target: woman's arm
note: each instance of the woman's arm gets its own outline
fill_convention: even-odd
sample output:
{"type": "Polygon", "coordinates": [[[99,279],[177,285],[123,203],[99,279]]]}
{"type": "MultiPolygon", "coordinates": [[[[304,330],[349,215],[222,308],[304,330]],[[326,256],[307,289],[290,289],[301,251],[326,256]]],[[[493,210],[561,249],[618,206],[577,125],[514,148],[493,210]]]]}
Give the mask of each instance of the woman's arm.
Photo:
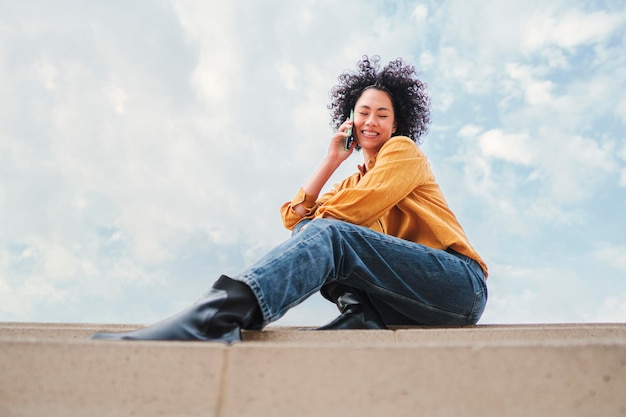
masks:
{"type": "MultiPolygon", "coordinates": [[[[344,150],[344,145],[345,141],[348,136],[346,130],[353,126],[351,121],[347,120],[340,127],[337,133],[332,137],[327,154],[323,161],[302,188],[307,196],[316,198],[319,194],[329,179],[336,170],[353,152],[356,143],[353,143],[349,151],[344,150]]],[[[308,210],[303,203],[292,206],[293,210],[303,218],[307,214],[308,210]]]]}
{"type": "MultiPolygon", "coordinates": [[[[311,177],[302,188],[306,195],[317,197],[328,180],[339,166],[335,161],[325,158],[311,177]]],[[[292,207],[294,211],[303,217],[307,214],[307,209],[302,202],[292,207]]]]}

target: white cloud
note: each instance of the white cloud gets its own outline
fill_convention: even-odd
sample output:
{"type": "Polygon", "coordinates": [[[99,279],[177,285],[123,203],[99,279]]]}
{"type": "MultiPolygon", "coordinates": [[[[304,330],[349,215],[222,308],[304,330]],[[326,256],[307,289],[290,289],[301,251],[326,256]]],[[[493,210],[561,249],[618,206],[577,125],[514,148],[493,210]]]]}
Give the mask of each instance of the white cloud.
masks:
{"type": "Polygon", "coordinates": [[[114,84],[111,84],[108,89],[109,98],[114,109],[116,113],[120,114],[124,113],[126,109],[127,93],[123,88],[118,86],[114,84]]]}
{"type": "Polygon", "coordinates": [[[622,121],[622,122],[626,123],[626,99],[620,100],[615,109],[615,111],[618,116],[622,121]]]}
{"type": "Polygon", "coordinates": [[[547,61],[548,68],[552,70],[571,70],[571,64],[568,57],[563,50],[557,47],[548,47],[543,50],[541,54],[547,61]]]}
{"type": "Polygon", "coordinates": [[[579,209],[566,209],[557,201],[544,197],[534,199],[527,211],[530,218],[543,224],[556,225],[563,225],[569,227],[578,227],[585,223],[587,217],[583,211],[579,209]]]}
{"type": "Polygon", "coordinates": [[[538,70],[534,67],[530,65],[521,65],[513,63],[507,65],[507,74],[511,77],[512,83],[508,86],[512,86],[514,90],[521,91],[525,99],[526,103],[530,106],[545,106],[551,104],[554,99],[553,92],[554,86],[553,81],[542,79],[545,75],[543,69],[538,70]]]}
{"type": "Polygon", "coordinates": [[[497,129],[493,129],[481,134],[479,138],[479,144],[484,155],[488,157],[499,158],[511,162],[526,165],[530,165],[533,161],[533,150],[534,144],[530,142],[528,134],[524,133],[514,134],[507,134],[497,129]]]}
{"type": "Polygon", "coordinates": [[[419,67],[423,70],[430,70],[435,62],[435,57],[430,52],[426,51],[425,51],[420,54],[418,61],[419,63],[419,67]]]}
{"type": "Polygon", "coordinates": [[[574,271],[570,269],[561,270],[548,266],[535,266],[503,265],[493,262],[490,266],[490,278],[488,279],[489,297],[487,308],[481,323],[546,323],[580,321],[588,320],[587,311],[590,301],[587,295],[587,283],[574,271]],[[567,285],[562,277],[566,274],[567,278],[567,285]],[[579,301],[573,304],[574,299],[579,301]]]}
{"type": "Polygon", "coordinates": [[[579,201],[587,200],[593,197],[598,185],[615,173],[617,169],[612,143],[598,143],[595,139],[566,134],[548,129],[536,140],[543,143],[543,151],[537,154],[539,165],[544,173],[548,176],[550,187],[554,196],[564,203],[570,204],[579,201]]]}
{"type": "Polygon", "coordinates": [[[548,9],[543,13],[538,13],[534,15],[528,24],[526,33],[524,37],[524,45],[528,50],[533,51],[549,46],[555,45],[562,48],[569,49],[585,44],[603,41],[626,21],[626,13],[611,13],[602,11],[586,12],[576,9],[568,11],[554,10],[548,9]]]}
{"type": "Polygon", "coordinates": [[[419,4],[413,9],[412,16],[415,20],[417,23],[421,23],[425,21],[428,17],[428,6],[424,4],[419,4]]]}
{"type": "Polygon", "coordinates": [[[48,61],[43,60],[35,64],[36,70],[39,74],[42,83],[46,89],[51,91],[56,89],[57,85],[56,81],[58,76],[56,68],[48,61]]]}
{"type": "Polygon", "coordinates": [[[25,317],[25,313],[26,309],[24,304],[28,299],[24,297],[19,297],[12,289],[4,279],[0,278],[0,303],[2,303],[2,312],[5,317],[25,317]]]}
{"type": "Polygon", "coordinates": [[[621,271],[626,272],[626,245],[618,245],[606,243],[596,244],[596,248],[593,252],[594,259],[604,264],[621,271]]]}
{"type": "Polygon", "coordinates": [[[626,139],[622,140],[623,143],[624,141],[624,146],[622,146],[621,150],[617,152],[618,157],[624,162],[626,162],[626,139]]]}
{"type": "Polygon", "coordinates": [[[596,191],[598,184],[617,174],[618,168],[615,155],[616,138],[599,135],[597,130],[589,131],[589,136],[581,135],[581,131],[586,131],[596,118],[602,120],[612,111],[611,103],[615,101],[616,97],[611,80],[607,74],[594,76],[588,79],[576,79],[573,83],[557,85],[555,76],[545,67],[528,64],[508,63],[507,74],[510,79],[505,82],[505,99],[502,105],[509,109],[506,114],[506,122],[517,130],[523,128],[529,131],[528,138],[532,138],[522,150],[507,148],[508,152],[528,162],[532,153],[533,166],[537,168],[538,179],[547,178],[551,193],[560,201],[567,204],[592,197],[596,191]]]}
{"type": "Polygon", "coordinates": [[[282,62],[276,63],[276,67],[287,89],[291,90],[295,90],[297,86],[296,82],[298,70],[294,65],[288,62],[282,62]]]}
{"type": "Polygon", "coordinates": [[[549,103],[552,99],[553,82],[549,81],[542,81],[540,82],[532,82],[527,86],[526,95],[526,99],[529,105],[541,105],[549,103]]]}
{"type": "Polygon", "coordinates": [[[606,297],[599,307],[591,321],[598,322],[626,322],[626,293],[606,297]]]}
{"type": "Polygon", "coordinates": [[[468,139],[475,139],[483,130],[484,129],[480,127],[472,124],[469,124],[464,126],[459,130],[458,135],[463,138],[468,139]]]}
{"type": "Polygon", "coordinates": [[[241,55],[242,48],[236,35],[238,23],[235,6],[231,3],[220,3],[216,5],[211,3],[174,1],[173,5],[185,35],[189,41],[193,41],[198,49],[198,60],[192,76],[193,83],[199,96],[204,99],[210,110],[221,108],[229,110],[230,97],[240,94],[242,86],[239,81],[245,68],[244,59],[241,55]]]}

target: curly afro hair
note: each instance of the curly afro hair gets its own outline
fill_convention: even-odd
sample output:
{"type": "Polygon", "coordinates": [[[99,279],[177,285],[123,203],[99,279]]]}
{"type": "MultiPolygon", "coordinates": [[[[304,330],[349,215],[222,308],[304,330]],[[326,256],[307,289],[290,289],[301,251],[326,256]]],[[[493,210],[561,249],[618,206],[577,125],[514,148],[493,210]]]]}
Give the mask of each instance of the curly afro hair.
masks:
{"type": "Polygon", "coordinates": [[[391,96],[397,128],[395,135],[407,136],[417,143],[421,143],[421,137],[427,132],[430,121],[430,101],[425,84],[418,79],[414,66],[409,65],[404,63],[401,58],[396,59],[380,70],[380,56],[374,56],[370,59],[366,54],[357,64],[358,69],[354,72],[346,71],[338,77],[339,83],[330,92],[331,102],[328,106],[331,116],[331,124],[336,130],[349,116],[350,112],[365,89],[373,88],[387,92],[391,96]]]}

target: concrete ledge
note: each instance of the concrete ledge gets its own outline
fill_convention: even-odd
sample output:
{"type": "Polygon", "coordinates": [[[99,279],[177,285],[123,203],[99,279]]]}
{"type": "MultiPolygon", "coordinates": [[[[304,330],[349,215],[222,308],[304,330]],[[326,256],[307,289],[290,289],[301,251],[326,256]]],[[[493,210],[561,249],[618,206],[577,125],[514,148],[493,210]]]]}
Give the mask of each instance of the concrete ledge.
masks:
{"type": "Polygon", "coordinates": [[[45,341],[4,341],[0,341],[0,415],[4,417],[23,416],[43,417],[128,416],[198,416],[215,415],[223,376],[225,347],[221,345],[178,343],[135,343],[127,344],[45,341]]]}
{"type": "MultiPolygon", "coordinates": [[[[620,339],[626,341],[626,323],[603,323],[598,324],[537,324],[515,325],[483,325],[453,328],[412,327],[373,331],[367,330],[339,331],[302,331],[292,327],[270,326],[262,331],[244,331],[243,336],[245,342],[257,342],[315,344],[337,343],[342,344],[388,344],[392,343],[429,344],[474,344],[478,343],[544,341],[609,340],[620,339]]],[[[121,332],[139,328],[143,325],[117,324],[32,323],[0,323],[0,338],[47,340],[84,340],[94,332],[103,331],[121,332]]]]}
{"type": "Polygon", "coordinates": [[[288,416],[466,416],[617,416],[626,414],[626,348],[625,344],[494,346],[475,348],[441,346],[423,347],[400,345],[393,348],[373,347],[294,347],[287,349],[242,344],[229,351],[228,379],[222,409],[224,416],[254,416],[265,415],[288,416]]]}
{"type": "Polygon", "coordinates": [[[201,416],[377,416],[551,416],[626,416],[626,324],[488,326],[448,329],[400,329],[385,331],[297,332],[290,328],[271,328],[263,332],[246,332],[246,342],[228,347],[223,344],[183,342],[118,342],[85,340],[86,335],[99,330],[124,330],[138,326],[115,325],[0,323],[0,417],[25,416],[201,416]]]}
{"type": "Polygon", "coordinates": [[[86,339],[90,335],[99,331],[105,331],[118,332],[129,331],[141,327],[141,325],[125,324],[93,324],[71,323],[31,323],[5,322],[0,324],[0,338],[21,339],[56,340],[86,339]]]}
{"type": "Polygon", "coordinates": [[[477,326],[465,328],[438,329],[434,328],[408,329],[396,330],[395,335],[398,343],[417,343],[421,344],[432,343],[444,344],[461,343],[471,343],[486,344],[500,342],[507,342],[512,343],[521,342],[576,341],[621,340],[626,341],[626,324],[574,324],[564,325],[557,325],[477,326]]]}
{"type": "Polygon", "coordinates": [[[0,349],[0,415],[5,416],[237,416],[418,416],[617,416],[626,414],[626,344],[617,342],[473,347],[396,345],[351,347],[342,345],[326,346],[282,345],[253,342],[229,346],[201,343],[145,342],[117,342],[1,341],[0,349]]]}

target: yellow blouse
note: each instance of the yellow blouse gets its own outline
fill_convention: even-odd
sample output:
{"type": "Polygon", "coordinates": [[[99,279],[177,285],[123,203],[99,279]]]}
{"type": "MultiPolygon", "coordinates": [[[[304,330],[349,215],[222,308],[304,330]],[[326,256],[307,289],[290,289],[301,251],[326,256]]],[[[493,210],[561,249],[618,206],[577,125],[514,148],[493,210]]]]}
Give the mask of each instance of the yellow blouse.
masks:
{"type": "Polygon", "coordinates": [[[319,197],[309,196],[301,189],[293,200],[284,204],[281,208],[281,214],[285,228],[292,230],[299,221],[306,219],[332,217],[406,240],[443,250],[450,248],[456,252],[476,260],[487,275],[487,268],[486,264],[471,245],[463,229],[450,209],[433,175],[426,157],[409,137],[397,136],[388,140],[381,148],[377,155],[370,159],[365,166],[359,166],[359,171],[335,185],[333,189],[319,197]],[[307,210],[304,218],[295,212],[292,207],[302,203],[307,210]]]}

